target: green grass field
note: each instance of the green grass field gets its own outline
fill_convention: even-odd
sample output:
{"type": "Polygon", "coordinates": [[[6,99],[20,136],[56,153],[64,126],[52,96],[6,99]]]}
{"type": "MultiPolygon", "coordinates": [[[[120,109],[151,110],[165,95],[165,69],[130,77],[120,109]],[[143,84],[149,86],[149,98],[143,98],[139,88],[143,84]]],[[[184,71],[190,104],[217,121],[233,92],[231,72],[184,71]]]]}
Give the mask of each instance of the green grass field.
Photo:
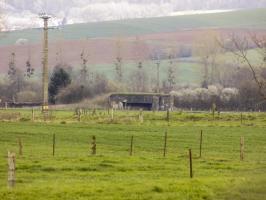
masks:
{"type": "MultiPolygon", "coordinates": [[[[99,38],[123,36],[132,36],[155,33],[170,32],[174,32],[180,30],[187,30],[205,28],[236,28],[259,29],[266,29],[266,24],[265,20],[266,16],[266,9],[254,9],[250,10],[244,10],[222,13],[209,14],[166,17],[141,19],[136,19],[104,22],[67,25],[62,30],[54,29],[50,30],[50,40],[57,40],[63,36],[65,40],[77,40],[91,38],[99,38]]],[[[20,38],[24,38],[28,39],[33,43],[39,43],[42,38],[41,29],[30,29],[26,30],[9,32],[8,34],[4,33],[0,33],[0,45],[7,45],[14,44],[20,38]]]]}
{"type": "Polygon", "coordinates": [[[141,125],[138,119],[139,112],[129,111],[115,112],[113,122],[106,111],[98,111],[93,116],[92,111],[82,117],[79,123],[73,111],[53,111],[51,120],[43,122],[41,112],[35,111],[35,122],[31,122],[31,110],[1,110],[0,115],[0,200],[8,199],[29,200],[37,199],[46,200],[65,199],[69,200],[76,199],[112,199],[116,200],[123,199],[155,199],[162,200],[166,199],[193,200],[264,200],[266,196],[266,136],[265,132],[266,118],[266,113],[244,113],[241,125],[240,113],[222,113],[214,118],[208,113],[189,113],[177,111],[170,113],[170,122],[166,122],[166,112],[144,112],[144,121],[141,125]],[[17,152],[16,169],[17,182],[15,188],[7,189],[7,150],[17,152]],[[189,178],[188,148],[192,148],[194,179],[189,178]],[[241,135],[245,137],[245,156],[244,161],[240,161],[239,152],[241,135]],[[92,157],[90,147],[92,135],[96,135],[97,147],[97,155],[92,157]],[[164,134],[168,130],[167,151],[167,156],[163,158],[164,134]],[[203,130],[203,142],[202,157],[199,159],[199,139],[201,130],[203,130]],[[23,145],[23,156],[18,156],[18,138],[21,138],[23,145]],[[133,156],[129,157],[130,137],[134,136],[133,156]],[[53,134],[56,135],[55,157],[52,156],[52,144],[53,134]]]}

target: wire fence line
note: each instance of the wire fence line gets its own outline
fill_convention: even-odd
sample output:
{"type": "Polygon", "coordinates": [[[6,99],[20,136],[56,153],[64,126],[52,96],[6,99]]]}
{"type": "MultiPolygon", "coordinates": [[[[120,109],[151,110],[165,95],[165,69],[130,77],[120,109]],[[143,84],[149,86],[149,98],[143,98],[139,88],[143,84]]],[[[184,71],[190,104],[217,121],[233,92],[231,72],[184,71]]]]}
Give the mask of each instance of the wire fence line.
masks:
{"type": "Polygon", "coordinates": [[[265,125],[265,113],[261,112],[257,113],[253,112],[229,112],[217,113],[213,116],[211,112],[206,111],[202,112],[195,112],[183,111],[181,110],[168,112],[162,111],[158,111],[154,112],[150,111],[134,111],[120,110],[114,111],[114,116],[112,117],[110,113],[106,110],[89,109],[84,112],[77,112],[73,109],[74,110],[50,110],[48,117],[44,117],[43,113],[39,110],[19,109],[10,109],[6,110],[0,110],[0,121],[30,121],[41,122],[45,121],[52,122],[61,122],[62,124],[70,122],[86,122],[107,123],[122,123],[141,123],[154,123],[154,124],[163,122],[167,123],[184,122],[213,122],[230,124],[235,123],[235,125],[265,125]],[[142,116],[140,119],[140,112],[142,116]]]}
{"type": "MultiPolygon", "coordinates": [[[[23,156],[42,157],[48,157],[52,156],[54,147],[54,153],[56,157],[79,157],[91,155],[92,137],[96,135],[97,155],[116,156],[126,156],[130,155],[130,149],[132,144],[133,148],[133,155],[136,156],[163,157],[164,153],[168,156],[172,157],[179,156],[186,156],[188,148],[193,150],[193,157],[198,158],[202,153],[202,157],[218,156],[230,159],[237,158],[239,157],[239,140],[241,136],[239,134],[234,135],[222,140],[216,135],[210,132],[203,132],[202,139],[199,131],[196,133],[175,133],[168,131],[167,136],[167,143],[165,140],[165,132],[159,133],[147,133],[143,134],[120,133],[112,135],[102,134],[99,132],[96,134],[91,133],[77,134],[71,134],[57,133],[56,131],[52,133],[30,134],[26,133],[11,133],[0,140],[3,157],[8,150],[19,153],[20,143],[23,147],[23,156]],[[134,136],[134,142],[131,144],[131,137],[134,136]],[[55,145],[53,141],[53,135],[55,135],[55,145]]],[[[250,159],[252,159],[253,154],[261,155],[261,158],[265,153],[265,149],[249,145],[249,137],[245,142],[245,147],[248,149],[248,153],[244,155],[250,159]]]]}

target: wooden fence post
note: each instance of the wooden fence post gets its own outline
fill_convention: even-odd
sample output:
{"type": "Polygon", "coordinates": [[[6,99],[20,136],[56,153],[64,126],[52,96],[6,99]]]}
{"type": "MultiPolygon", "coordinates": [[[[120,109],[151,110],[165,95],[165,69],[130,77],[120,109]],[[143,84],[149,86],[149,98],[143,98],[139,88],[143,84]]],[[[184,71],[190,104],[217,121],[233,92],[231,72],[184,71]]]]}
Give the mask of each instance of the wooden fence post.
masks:
{"type": "Polygon", "coordinates": [[[133,154],[133,142],[134,136],[131,137],[130,151],[130,156],[134,155],[133,154]]]}
{"type": "Polygon", "coordinates": [[[47,119],[48,121],[50,117],[50,115],[49,111],[43,111],[43,117],[45,118],[43,118],[46,123],[47,119]]]}
{"type": "Polygon", "coordinates": [[[217,107],[215,103],[213,103],[212,106],[211,111],[212,109],[212,115],[214,121],[215,118],[215,112],[217,107]]]}
{"type": "Polygon", "coordinates": [[[202,145],[203,135],[203,131],[201,129],[200,138],[200,157],[199,155],[200,159],[202,155],[202,145]]]}
{"type": "Polygon", "coordinates": [[[111,112],[111,119],[113,122],[114,118],[114,109],[112,107],[111,112]]]}
{"type": "Polygon", "coordinates": [[[32,116],[32,120],[34,123],[35,118],[34,109],[32,107],[32,114],[31,112],[32,116]]]}
{"type": "Polygon", "coordinates": [[[144,119],[143,118],[143,110],[141,108],[139,114],[139,119],[140,123],[143,123],[144,119]]]}
{"type": "Polygon", "coordinates": [[[80,123],[81,119],[81,109],[79,107],[78,112],[78,120],[80,123]]]}
{"type": "Polygon", "coordinates": [[[164,157],[166,157],[167,149],[167,131],[165,131],[164,144],[164,155],[163,153],[164,157]]]}
{"type": "Polygon", "coordinates": [[[240,140],[240,160],[243,161],[244,159],[244,137],[241,137],[240,140]]]}
{"type": "Polygon", "coordinates": [[[5,110],[9,109],[8,108],[8,104],[9,103],[5,102],[5,110]]]}
{"type": "Polygon", "coordinates": [[[15,159],[16,156],[15,153],[12,153],[8,151],[8,186],[9,188],[13,188],[15,185],[16,178],[15,177],[16,164],[15,159]]]}
{"type": "Polygon", "coordinates": [[[193,150],[189,149],[189,156],[190,170],[190,178],[193,178],[193,171],[192,158],[192,151],[193,150]]]}
{"type": "Polygon", "coordinates": [[[167,109],[167,115],[166,119],[169,123],[170,119],[170,109],[167,109]]]}
{"type": "Polygon", "coordinates": [[[243,123],[243,115],[241,111],[241,126],[243,123]]]}
{"type": "Polygon", "coordinates": [[[56,139],[55,134],[53,134],[53,156],[55,156],[55,147],[56,139]]]}
{"type": "Polygon", "coordinates": [[[92,155],[96,155],[96,138],[94,135],[92,138],[92,142],[91,144],[92,146],[91,145],[92,155]]]}
{"type": "Polygon", "coordinates": [[[18,138],[19,154],[21,157],[23,154],[23,147],[22,143],[21,138],[18,138]]]}
{"type": "Polygon", "coordinates": [[[95,105],[92,111],[92,116],[95,116],[97,113],[97,109],[96,111],[95,105]]]}

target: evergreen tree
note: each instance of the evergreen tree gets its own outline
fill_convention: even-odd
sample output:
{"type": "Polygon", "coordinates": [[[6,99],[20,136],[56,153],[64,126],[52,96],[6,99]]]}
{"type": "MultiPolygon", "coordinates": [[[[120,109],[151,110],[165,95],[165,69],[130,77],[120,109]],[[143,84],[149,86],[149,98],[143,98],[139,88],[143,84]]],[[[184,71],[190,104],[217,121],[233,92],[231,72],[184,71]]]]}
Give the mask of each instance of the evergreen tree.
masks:
{"type": "Polygon", "coordinates": [[[69,74],[62,68],[56,67],[53,72],[51,79],[50,77],[49,90],[49,101],[52,103],[56,103],[56,95],[59,93],[60,89],[67,87],[70,83],[71,85],[71,79],[69,74]]]}

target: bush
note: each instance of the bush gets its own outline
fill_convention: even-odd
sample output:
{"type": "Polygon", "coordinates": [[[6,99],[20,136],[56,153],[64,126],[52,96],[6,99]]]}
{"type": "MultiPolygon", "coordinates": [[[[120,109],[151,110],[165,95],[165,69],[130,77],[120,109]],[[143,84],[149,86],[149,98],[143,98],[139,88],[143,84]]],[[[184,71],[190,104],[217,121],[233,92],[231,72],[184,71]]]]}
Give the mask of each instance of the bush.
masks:
{"type": "Polygon", "coordinates": [[[58,95],[56,97],[57,102],[63,103],[66,104],[78,102],[82,100],[84,98],[92,97],[92,88],[88,87],[81,86],[76,84],[72,84],[67,87],[63,89],[60,90],[58,95]]]}
{"type": "Polygon", "coordinates": [[[57,102],[67,104],[72,103],[76,103],[82,101],[83,99],[94,98],[98,96],[102,96],[103,94],[107,94],[112,92],[121,91],[125,91],[125,88],[120,84],[116,84],[115,82],[109,81],[102,75],[96,75],[96,78],[93,84],[84,86],[85,85],[81,85],[78,83],[73,83],[71,84],[67,87],[60,90],[58,95],[56,96],[56,100],[57,102]]]}
{"type": "Polygon", "coordinates": [[[17,94],[17,101],[20,102],[39,102],[41,101],[41,97],[35,92],[31,91],[23,91],[18,93],[17,94]]]}
{"type": "Polygon", "coordinates": [[[80,104],[82,105],[80,106],[86,107],[90,107],[92,108],[96,106],[97,107],[107,107],[108,105],[108,100],[109,94],[104,94],[106,95],[101,95],[96,97],[92,99],[87,99],[83,100],[80,104]]]}
{"type": "Polygon", "coordinates": [[[238,102],[239,93],[238,89],[234,88],[223,88],[219,86],[212,85],[207,88],[189,88],[181,89],[178,91],[172,91],[171,93],[175,98],[175,106],[177,107],[186,108],[191,109],[189,108],[209,110],[212,104],[213,103],[217,103],[216,104],[219,108],[223,108],[232,109],[236,108],[237,100],[238,102]]]}

